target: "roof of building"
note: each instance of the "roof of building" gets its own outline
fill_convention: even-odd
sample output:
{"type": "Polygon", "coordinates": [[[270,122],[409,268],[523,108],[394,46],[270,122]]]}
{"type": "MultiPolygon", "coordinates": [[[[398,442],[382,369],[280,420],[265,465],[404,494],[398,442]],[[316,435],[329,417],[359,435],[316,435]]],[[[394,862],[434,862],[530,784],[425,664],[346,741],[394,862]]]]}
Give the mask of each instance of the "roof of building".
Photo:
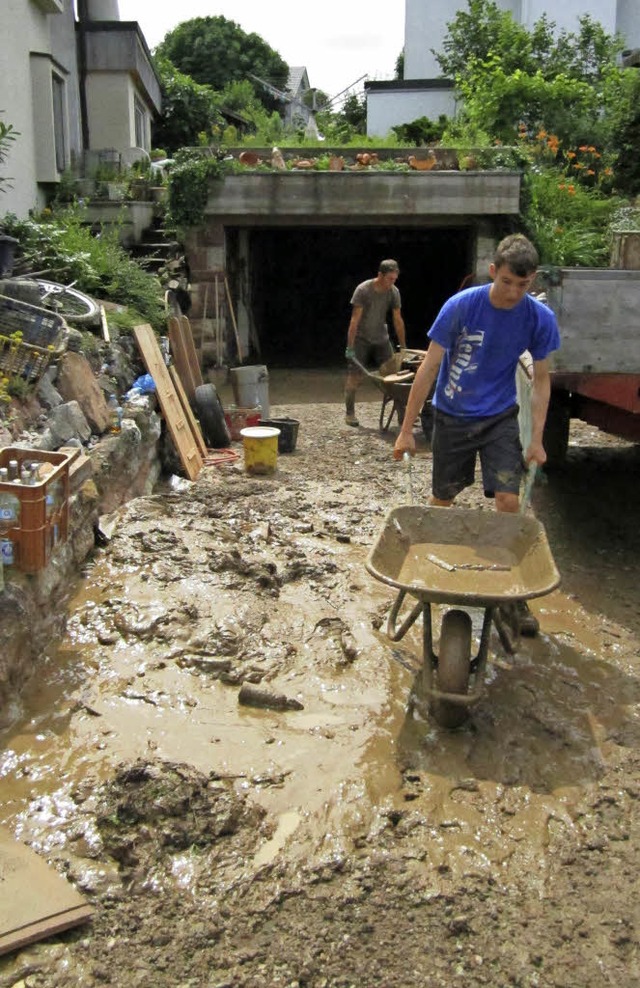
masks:
{"type": "Polygon", "coordinates": [[[301,91],[307,91],[310,87],[306,67],[301,66],[299,67],[290,67],[289,71],[289,75],[286,90],[295,94],[301,91]]]}

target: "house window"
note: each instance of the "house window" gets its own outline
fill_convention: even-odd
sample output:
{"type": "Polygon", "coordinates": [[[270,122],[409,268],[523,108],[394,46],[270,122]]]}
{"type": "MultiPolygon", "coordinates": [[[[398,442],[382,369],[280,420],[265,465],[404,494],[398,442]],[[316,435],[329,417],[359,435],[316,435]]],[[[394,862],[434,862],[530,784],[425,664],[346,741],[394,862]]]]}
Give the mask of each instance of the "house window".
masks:
{"type": "Polygon", "coordinates": [[[146,136],[147,131],[146,124],[146,113],[143,105],[138,99],[134,99],[134,114],[135,138],[136,146],[143,149],[148,150],[148,144],[146,136]]]}
{"type": "Polygon", "coordinates": [[[54,134],[55,159],[57,171],[62,174],[67,165],[67,152],[65,134],[65,94],[64,81],[54,73],[52,77],[53,116],[54,134]]]}

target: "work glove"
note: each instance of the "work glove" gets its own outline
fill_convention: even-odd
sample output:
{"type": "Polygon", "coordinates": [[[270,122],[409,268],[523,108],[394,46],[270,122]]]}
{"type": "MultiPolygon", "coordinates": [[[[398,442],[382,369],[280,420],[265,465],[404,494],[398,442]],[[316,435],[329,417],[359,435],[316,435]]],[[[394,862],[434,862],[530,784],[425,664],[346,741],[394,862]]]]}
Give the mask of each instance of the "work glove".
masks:
{"type": "Polygon", "coordinates": [[[345,350],[345,355],[346,359],[351,361],[354,360],[356,356],[355,349],[352,347],[347,346],[345,350]]]}

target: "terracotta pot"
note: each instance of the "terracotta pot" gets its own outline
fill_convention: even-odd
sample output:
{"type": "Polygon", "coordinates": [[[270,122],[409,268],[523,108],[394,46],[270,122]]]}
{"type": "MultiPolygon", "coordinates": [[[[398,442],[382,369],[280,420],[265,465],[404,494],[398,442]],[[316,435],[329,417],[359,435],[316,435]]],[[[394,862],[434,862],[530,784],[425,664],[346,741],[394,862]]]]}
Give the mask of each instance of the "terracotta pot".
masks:
{"type": "Polygon", "coordinates": [[[257,165],[260,163],[260,159],[258,155],[253,151],[245,150],[240,153],[238,160],[243,165],[252,167],[257,165]]]}

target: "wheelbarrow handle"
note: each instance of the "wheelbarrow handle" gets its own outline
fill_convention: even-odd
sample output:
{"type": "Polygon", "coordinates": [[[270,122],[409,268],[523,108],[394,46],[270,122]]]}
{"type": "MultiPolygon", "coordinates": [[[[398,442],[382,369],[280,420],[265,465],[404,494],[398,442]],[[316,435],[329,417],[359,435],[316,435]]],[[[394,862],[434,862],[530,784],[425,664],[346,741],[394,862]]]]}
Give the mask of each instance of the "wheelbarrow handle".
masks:
{"type": "Polygon", "coordinates": [[[404,619],[400,627],[396,627],[399,612],[407,592],[405,589],[400,589],[390,611],[387,623],[387,634],[390,639],[395,642],[400,641],[411,627],[421,615],[423,610],[423,605],[421,601],[417,602],[411,611],[404,619]]]}

